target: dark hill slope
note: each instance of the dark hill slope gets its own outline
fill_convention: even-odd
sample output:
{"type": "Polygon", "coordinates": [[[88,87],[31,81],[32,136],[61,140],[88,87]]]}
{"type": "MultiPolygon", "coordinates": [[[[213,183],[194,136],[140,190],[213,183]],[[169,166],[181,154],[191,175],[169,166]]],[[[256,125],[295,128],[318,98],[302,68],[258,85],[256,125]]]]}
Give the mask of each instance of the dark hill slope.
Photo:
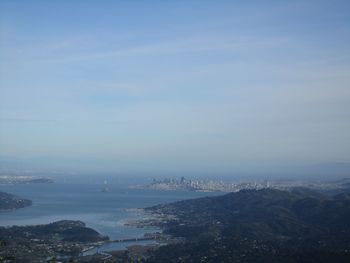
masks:
{"type": "Polygon", "coordinates": [[[297,189],[291,192],[267,189],[262,190],[246,190],[217,197],[210,197],[190,200],[152,207],[147,210],[159,213],[175,215],[178,219],[167,222],[162,226],[165,232],[177,236],[185,237],[188,243],[162,247],[150,261],[155,262],[161,262],[162,256],[170,253],[175,260],[171,262],[275,262],[301,262],[305,259],[310,260],[304,262],[326,262],[348,260],[350,259],[350,200],[347,195],[338,195],[334,197],[326,197],[306,189],[297,189]]]}
{"type": "Polygon", "coordinates": [[[9,242],[16,240],[40,239],[44,240],[48,240],[53,241],[56,237],[63,241],[82,242],[95,242],[109,239],[101,235],[93,229],[86,227],[85,223],[80,221],[66,220],[59,221],[44,225],[17,226],[7,227],[0,227],[0,237],[6,241],[9,242]]]}

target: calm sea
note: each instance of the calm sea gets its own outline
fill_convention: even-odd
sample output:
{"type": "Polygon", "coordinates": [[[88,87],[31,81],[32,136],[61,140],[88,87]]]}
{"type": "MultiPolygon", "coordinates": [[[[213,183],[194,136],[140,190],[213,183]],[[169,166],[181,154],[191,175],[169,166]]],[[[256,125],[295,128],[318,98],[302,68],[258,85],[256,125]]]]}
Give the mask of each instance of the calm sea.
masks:
{"type": "Polygon", "coordinates": [[[14,211],[4,212],[0,212],[0,226],[21,225],[44,224],[63,219],[80,220],[99,232],[104,235],[108,235],[112,239],[116,239],[142,236],[146,232],[153,232],[155,229],[142,229],[134,227],[130,227],[123,225],[127,220],[142,217],[141,213],[127,211],[127,209],[134,208],[142,208],[158,204],[171,202],[180,200],[208,196],[217,195],[220,193],[210,193],[186,191],[168,191],[136,189],[128,189],[128,186],[117,184],[108,184],[110,192],[102,192],[103,184],[85,183],[55,183],[51,184],[30,184],[8,185],[0,185],[0,191],[8,192],[33,201],[32,206],[14,211]]]}

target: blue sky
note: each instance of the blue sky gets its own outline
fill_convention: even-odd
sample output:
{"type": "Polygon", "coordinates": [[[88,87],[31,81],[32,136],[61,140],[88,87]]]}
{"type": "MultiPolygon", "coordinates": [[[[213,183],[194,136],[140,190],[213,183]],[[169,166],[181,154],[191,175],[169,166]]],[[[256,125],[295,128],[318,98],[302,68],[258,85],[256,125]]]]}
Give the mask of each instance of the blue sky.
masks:
{"type": "Polygon", "coordinates": [[[0,6],[0,152],[2,169],[35,169],[39,170],[166,173],[184,172],[229,173],[268,171],[326,163],[350,163],[350,4],[346,1],[66,1],[11,1],[1,0],[0,6]]]}

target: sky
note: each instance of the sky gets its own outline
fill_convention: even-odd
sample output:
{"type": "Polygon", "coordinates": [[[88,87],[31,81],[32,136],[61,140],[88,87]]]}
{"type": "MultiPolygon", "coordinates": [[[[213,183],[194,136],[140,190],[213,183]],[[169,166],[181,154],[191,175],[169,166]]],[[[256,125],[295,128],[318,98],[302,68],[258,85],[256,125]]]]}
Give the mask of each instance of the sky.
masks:
{"type": "Polygon", "coordinates": [[[0,171],[57,171],[133,173],[259,173],[281,172],[300,167],[310,167],[327,164],[350,164],[350,1],[297,0],[293,1],[95,1],[32,1],[0,0],[0,171]]]}

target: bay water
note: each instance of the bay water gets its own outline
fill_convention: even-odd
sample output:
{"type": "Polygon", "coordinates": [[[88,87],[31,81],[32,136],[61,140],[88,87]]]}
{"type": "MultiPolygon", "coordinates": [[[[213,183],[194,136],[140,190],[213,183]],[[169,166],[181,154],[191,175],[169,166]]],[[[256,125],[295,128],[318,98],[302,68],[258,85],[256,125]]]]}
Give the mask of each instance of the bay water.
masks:
{"type": "MultiPolygon", "coordinates": [[[[47,224],[59,220],[80,220],[103,235],[108,235],[111,240],[128,238],[141,237],[144,233],[158,231],[153,228],[146,229],[124,225],[129,220],[133,220],[143,218],[143,214],[133,209],[147,207],[186,199],[217,195],[221,193],[216,193],[170,190],[138,189],[130,189],[127,184],[108,184],[108,192],[101,191],[106,187],[103,183],[91,183],[86,182],[72,183],[57,182],[49,184],[28,184],[0,185],[0,191],[11,193],[23,198],[29,199],[33,202],[32,206],[12,211],[0,212],[0,226],[25,225],[47,224]]],[[[116,243],[114,248],[123,248],[128,245],[133,245],[131,241],[124,244],[120,243],[116,243]]],[[[143,244],[148,243],[139,241],[143,244]]]]}

